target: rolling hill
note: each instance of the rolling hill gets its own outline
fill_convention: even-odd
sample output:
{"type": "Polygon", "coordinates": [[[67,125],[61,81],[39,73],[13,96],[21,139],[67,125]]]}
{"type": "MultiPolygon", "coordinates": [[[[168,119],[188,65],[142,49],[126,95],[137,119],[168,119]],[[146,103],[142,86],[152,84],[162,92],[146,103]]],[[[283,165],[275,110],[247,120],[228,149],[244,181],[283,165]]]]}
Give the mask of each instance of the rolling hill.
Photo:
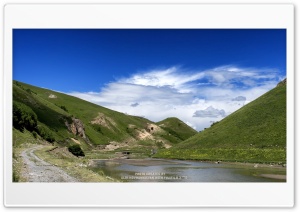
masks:
{"type": "Polygon", "coordinates": [[[178,143],[189,138],[197,133],[198,132],[179,119],[175,117],[171,117],[169,118],[168,118],[156,123],[157,125],[169,133],[168,135],[171,135],[170,138],[174,143],[178,143]],[[173,137],[177,138],[177,139],[173,141],[172,138],[173,140],[173,137]]]}
{"type": "Polygon", "coordinates": [[[184,159],[211,160],[237,161],[248,162],[263,162],[286,163],[286,80],[284,80],[273,89],[228,116],[219,122],[215,123],[210,127],[167,150],[160,150],[154,157],[184,159]]]}
{"type": "Polygon", "coordinates": [[[162,122],[157,124],[142,117],[133,116],[111,110],[69,95],[38,87],[13,80],[14,123],[14,128],[24,131],[29,131],[37,138],[41,138],[55,144],[62,146],[68,146],[75,143],[80,144],[83,149],[93,150],[95,149],[99,150],[136,149],[168,148],[177,143],[181,142],[189,136],[196,133],[193,129],[177,119],[173,121],[175,125],[172,131],[173,125],[164,125],[165,127],[158,126],[164,123],[162,122]]]}

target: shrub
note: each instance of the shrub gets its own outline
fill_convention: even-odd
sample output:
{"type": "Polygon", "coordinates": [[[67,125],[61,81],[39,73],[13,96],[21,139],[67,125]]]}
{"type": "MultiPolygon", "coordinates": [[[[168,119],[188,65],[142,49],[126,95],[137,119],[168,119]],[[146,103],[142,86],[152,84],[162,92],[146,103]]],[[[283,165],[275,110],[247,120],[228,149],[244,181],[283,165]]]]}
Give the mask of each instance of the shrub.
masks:
{"type": "Polygon", "coordinates": [[[60,108],[67,112],[68,112],[67,108],[64,106],[60,106],[60,108]]]}
{"type": "Polygon", "coordinates": [[[32,133],[32,135],[35,137],[33,138],[37,138],[37,134],[34,130],[32,133]]]}
{"type": "Polygon", "coordinates": [[[27,91],[30,95],[32,93],[31,89],[27,88],[29,89],[26,89],[26,93],[27,91]]]}
{"type": "Polygon", "coordinates": [[[156,141],[155,144],[156,144],[158,148],[163,148],[164,147],[163,142],[159,141],[156,141]]]}
{"type": "Polygon", "coordinates": [[[31,132],[37,130],[37,116],[30,107],[29,107],[22,103],[14,101],[13,104],[13,124],[14,128],[18,129],[19,131],[23,132],[25,128],[29,131],[31,132]]]}
{"type": "Polygon", "coordinates": [[[36,94],[37,94],[37,93],[28,88],[25,90],[25,91],[30,94],[33,94],[31,93],[36,94]]]}
{"type": "Polygon", "coordinates": [[[40,125],[38,127],[38,132],[41,137],[47,141],[51,143],[52,143],[56,140],[55,139],[50,129],[44,126],[40,125]]]}
{"type": "Polygon", "coordinates": [[[68,148],[69,152],[70,152],[74,155],[78,157],[81,156],[85,156],[84,152],[83,151],[80,146],[81,145],[76,144],[74,145],[73,145],[69,147],[68,148]]]}

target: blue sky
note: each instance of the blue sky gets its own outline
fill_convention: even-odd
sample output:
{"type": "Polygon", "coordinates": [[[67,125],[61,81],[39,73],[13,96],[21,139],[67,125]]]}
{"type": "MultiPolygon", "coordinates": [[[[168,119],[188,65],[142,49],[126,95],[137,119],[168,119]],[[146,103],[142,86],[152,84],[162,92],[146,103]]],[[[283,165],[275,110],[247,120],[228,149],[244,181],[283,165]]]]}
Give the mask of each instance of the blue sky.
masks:
{"type": "Polygon", "coordinates": [[[129,114],[143,116],[153,121],[159,121],[170,116],[176,116],[195,128],[200,130],[221,119],[271,89],[286,76],[286,31],[282,29],[137,29],[84,29],[74,30],[48,29],[40,30],[14,29],[13,34],[13,79],[76,96],[103,106],[129,114]]]}

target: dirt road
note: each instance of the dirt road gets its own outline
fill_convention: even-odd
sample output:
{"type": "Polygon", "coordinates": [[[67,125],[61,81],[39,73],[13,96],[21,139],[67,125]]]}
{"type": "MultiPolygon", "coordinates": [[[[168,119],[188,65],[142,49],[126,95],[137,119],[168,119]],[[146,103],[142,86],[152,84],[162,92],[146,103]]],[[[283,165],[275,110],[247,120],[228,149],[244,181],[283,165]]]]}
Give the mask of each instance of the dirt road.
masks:
{"type": "Polygon", "coordinates": [[[22,175],[29,181],[27,182],[76,182],[78,181],[74,178],[70,176],[64,171],[57,167],[44,161],[37,157],[34,153],[34,151],[38,149],[43,148],[43,146],[36,146],[25,150],[21,153],[21,157],[23,158],[24,163],[24,167],[22,175]]]}

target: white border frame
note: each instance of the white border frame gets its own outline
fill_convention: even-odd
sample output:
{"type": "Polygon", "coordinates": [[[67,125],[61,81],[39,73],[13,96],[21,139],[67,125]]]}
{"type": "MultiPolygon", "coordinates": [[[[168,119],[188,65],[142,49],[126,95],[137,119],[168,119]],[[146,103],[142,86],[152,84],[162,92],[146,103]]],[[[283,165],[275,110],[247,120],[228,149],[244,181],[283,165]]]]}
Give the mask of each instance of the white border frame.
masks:
{"type": "Polygon", "coordinates": [[[229,4],[225,5],[215,4],[60,4],[7,4],[4,9],[4,107],[5,111],[4,118],[5,122],[4,130],[4,204],[8,207],[45,207],[49,206],[56,207],[139,207],[143,206],[160,207],[196,207],[201,206],[224,207],[238,206],[267,207],[292,207],[294,203],[294,7],[290,4],[242,4],[229,4]],[[287,139],[287,183],[282,183],[75,183],[24,183],[12,183],[12,107],[12,32],[13,28],[283,28],[287,29],[287,139]]]}

